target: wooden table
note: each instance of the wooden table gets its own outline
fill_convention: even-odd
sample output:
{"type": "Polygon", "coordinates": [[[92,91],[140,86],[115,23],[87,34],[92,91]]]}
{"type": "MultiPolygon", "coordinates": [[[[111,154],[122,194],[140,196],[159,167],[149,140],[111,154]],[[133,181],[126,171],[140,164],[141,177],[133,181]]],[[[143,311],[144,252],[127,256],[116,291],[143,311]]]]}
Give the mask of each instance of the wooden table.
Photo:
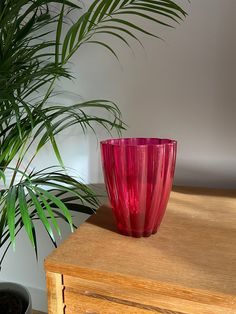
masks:
{"type": "Polygon", "coordinates": [[[117,234],[110,208],[104,206],[99,209],[97,214],[92,217],[85,223],[45,260],[45,265],[47,281],[49,314],[75,314],[84,313],[117,314],[121,313],[142,314],[158,313],[165,314],[236,314],[236,191],[228,191],[192,188],[177,188],[172,193],[164,220],[158,233],[148,238],[132,238],[117,234]]]}

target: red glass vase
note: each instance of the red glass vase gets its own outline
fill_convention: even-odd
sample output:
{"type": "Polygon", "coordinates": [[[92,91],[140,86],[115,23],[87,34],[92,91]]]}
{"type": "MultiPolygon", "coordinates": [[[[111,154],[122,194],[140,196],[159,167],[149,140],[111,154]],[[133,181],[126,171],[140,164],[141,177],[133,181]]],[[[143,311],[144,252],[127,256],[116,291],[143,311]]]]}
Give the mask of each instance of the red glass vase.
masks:
{"type": "Polygon", "coordinates": [[[164,215],[169,198],[173,180],[175,167],[177,142],[175,140],[154,138],[122,138],[120,139],[110,139],[101,142],[101,152],[104,176],[106,187],[116,220],[118,231],[122,234],[136,237],[149,236],[156,233],[164,215]]]}

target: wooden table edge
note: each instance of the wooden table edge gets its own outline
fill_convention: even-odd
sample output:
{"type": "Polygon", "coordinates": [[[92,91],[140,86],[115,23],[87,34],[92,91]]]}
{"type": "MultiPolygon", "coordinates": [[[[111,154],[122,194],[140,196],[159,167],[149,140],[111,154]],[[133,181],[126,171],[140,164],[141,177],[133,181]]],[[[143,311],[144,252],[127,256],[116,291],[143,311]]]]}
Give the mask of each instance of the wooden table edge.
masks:
{"type": "MultiPolygon", "coordinates": [[[[118,273],[112,273],[112,278],[116,278],[115,279],[114,283],[125,282],[134,282],[139,283],[144,286],[149,286],[156,289],[157,288],[161,290],[173,290],[180,291],[189,294],[205,295],[210,295],[212,299],[216,299],[221,298],[233,305],[234,309],[236,306],[236,295],[228,294],[212,290],[199,289],[183,286],[173,283],[153,280],[131,275],[126,275],[118,273]]],[[[53,262],[45,261],[45,268],[46,272],[54,273],[63,276],[72,276],[90,281],[97,281],[107,283],[111,283],[109,272],[93,269],[84,268],[71,264],[72,265],[66,264],[67,265],[60,264],[53,262]]]]}

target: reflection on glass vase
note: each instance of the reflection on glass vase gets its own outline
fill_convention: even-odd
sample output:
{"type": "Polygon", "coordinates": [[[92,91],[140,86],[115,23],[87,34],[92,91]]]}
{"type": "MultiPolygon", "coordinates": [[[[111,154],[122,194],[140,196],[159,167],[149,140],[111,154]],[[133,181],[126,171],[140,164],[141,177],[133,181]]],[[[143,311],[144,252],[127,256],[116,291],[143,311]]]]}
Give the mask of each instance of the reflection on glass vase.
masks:
{"type": "Polygon", "coordinates": [[[177,143],[175,140],[154,138],[122,138],[118,139],[110,139],[101,142],[101,150],[103,169],[106,187],[116,220],[118,231],[122,234],[136,237],[149,236],[157,232],[165,212],[172,186],[175,168],[177,143]]]}

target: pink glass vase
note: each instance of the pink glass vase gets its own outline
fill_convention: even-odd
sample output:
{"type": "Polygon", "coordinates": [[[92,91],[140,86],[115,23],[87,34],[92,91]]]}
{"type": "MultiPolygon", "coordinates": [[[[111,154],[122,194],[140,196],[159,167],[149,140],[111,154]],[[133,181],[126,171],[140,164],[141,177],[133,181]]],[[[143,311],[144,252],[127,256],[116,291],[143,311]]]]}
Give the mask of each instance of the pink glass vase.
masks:
{"type": "Polygon", "coordinates": [[[156,233],[164,215],[169,198],[173,180],[175,167],[177,142],[173,140],[154,138],[122,138],[120,139],[110,139],[101,142],[101,150],[103,169],[106,187],[116,220],[118,231],[122,234],[137,237],[146,236],[156,233]]]}

